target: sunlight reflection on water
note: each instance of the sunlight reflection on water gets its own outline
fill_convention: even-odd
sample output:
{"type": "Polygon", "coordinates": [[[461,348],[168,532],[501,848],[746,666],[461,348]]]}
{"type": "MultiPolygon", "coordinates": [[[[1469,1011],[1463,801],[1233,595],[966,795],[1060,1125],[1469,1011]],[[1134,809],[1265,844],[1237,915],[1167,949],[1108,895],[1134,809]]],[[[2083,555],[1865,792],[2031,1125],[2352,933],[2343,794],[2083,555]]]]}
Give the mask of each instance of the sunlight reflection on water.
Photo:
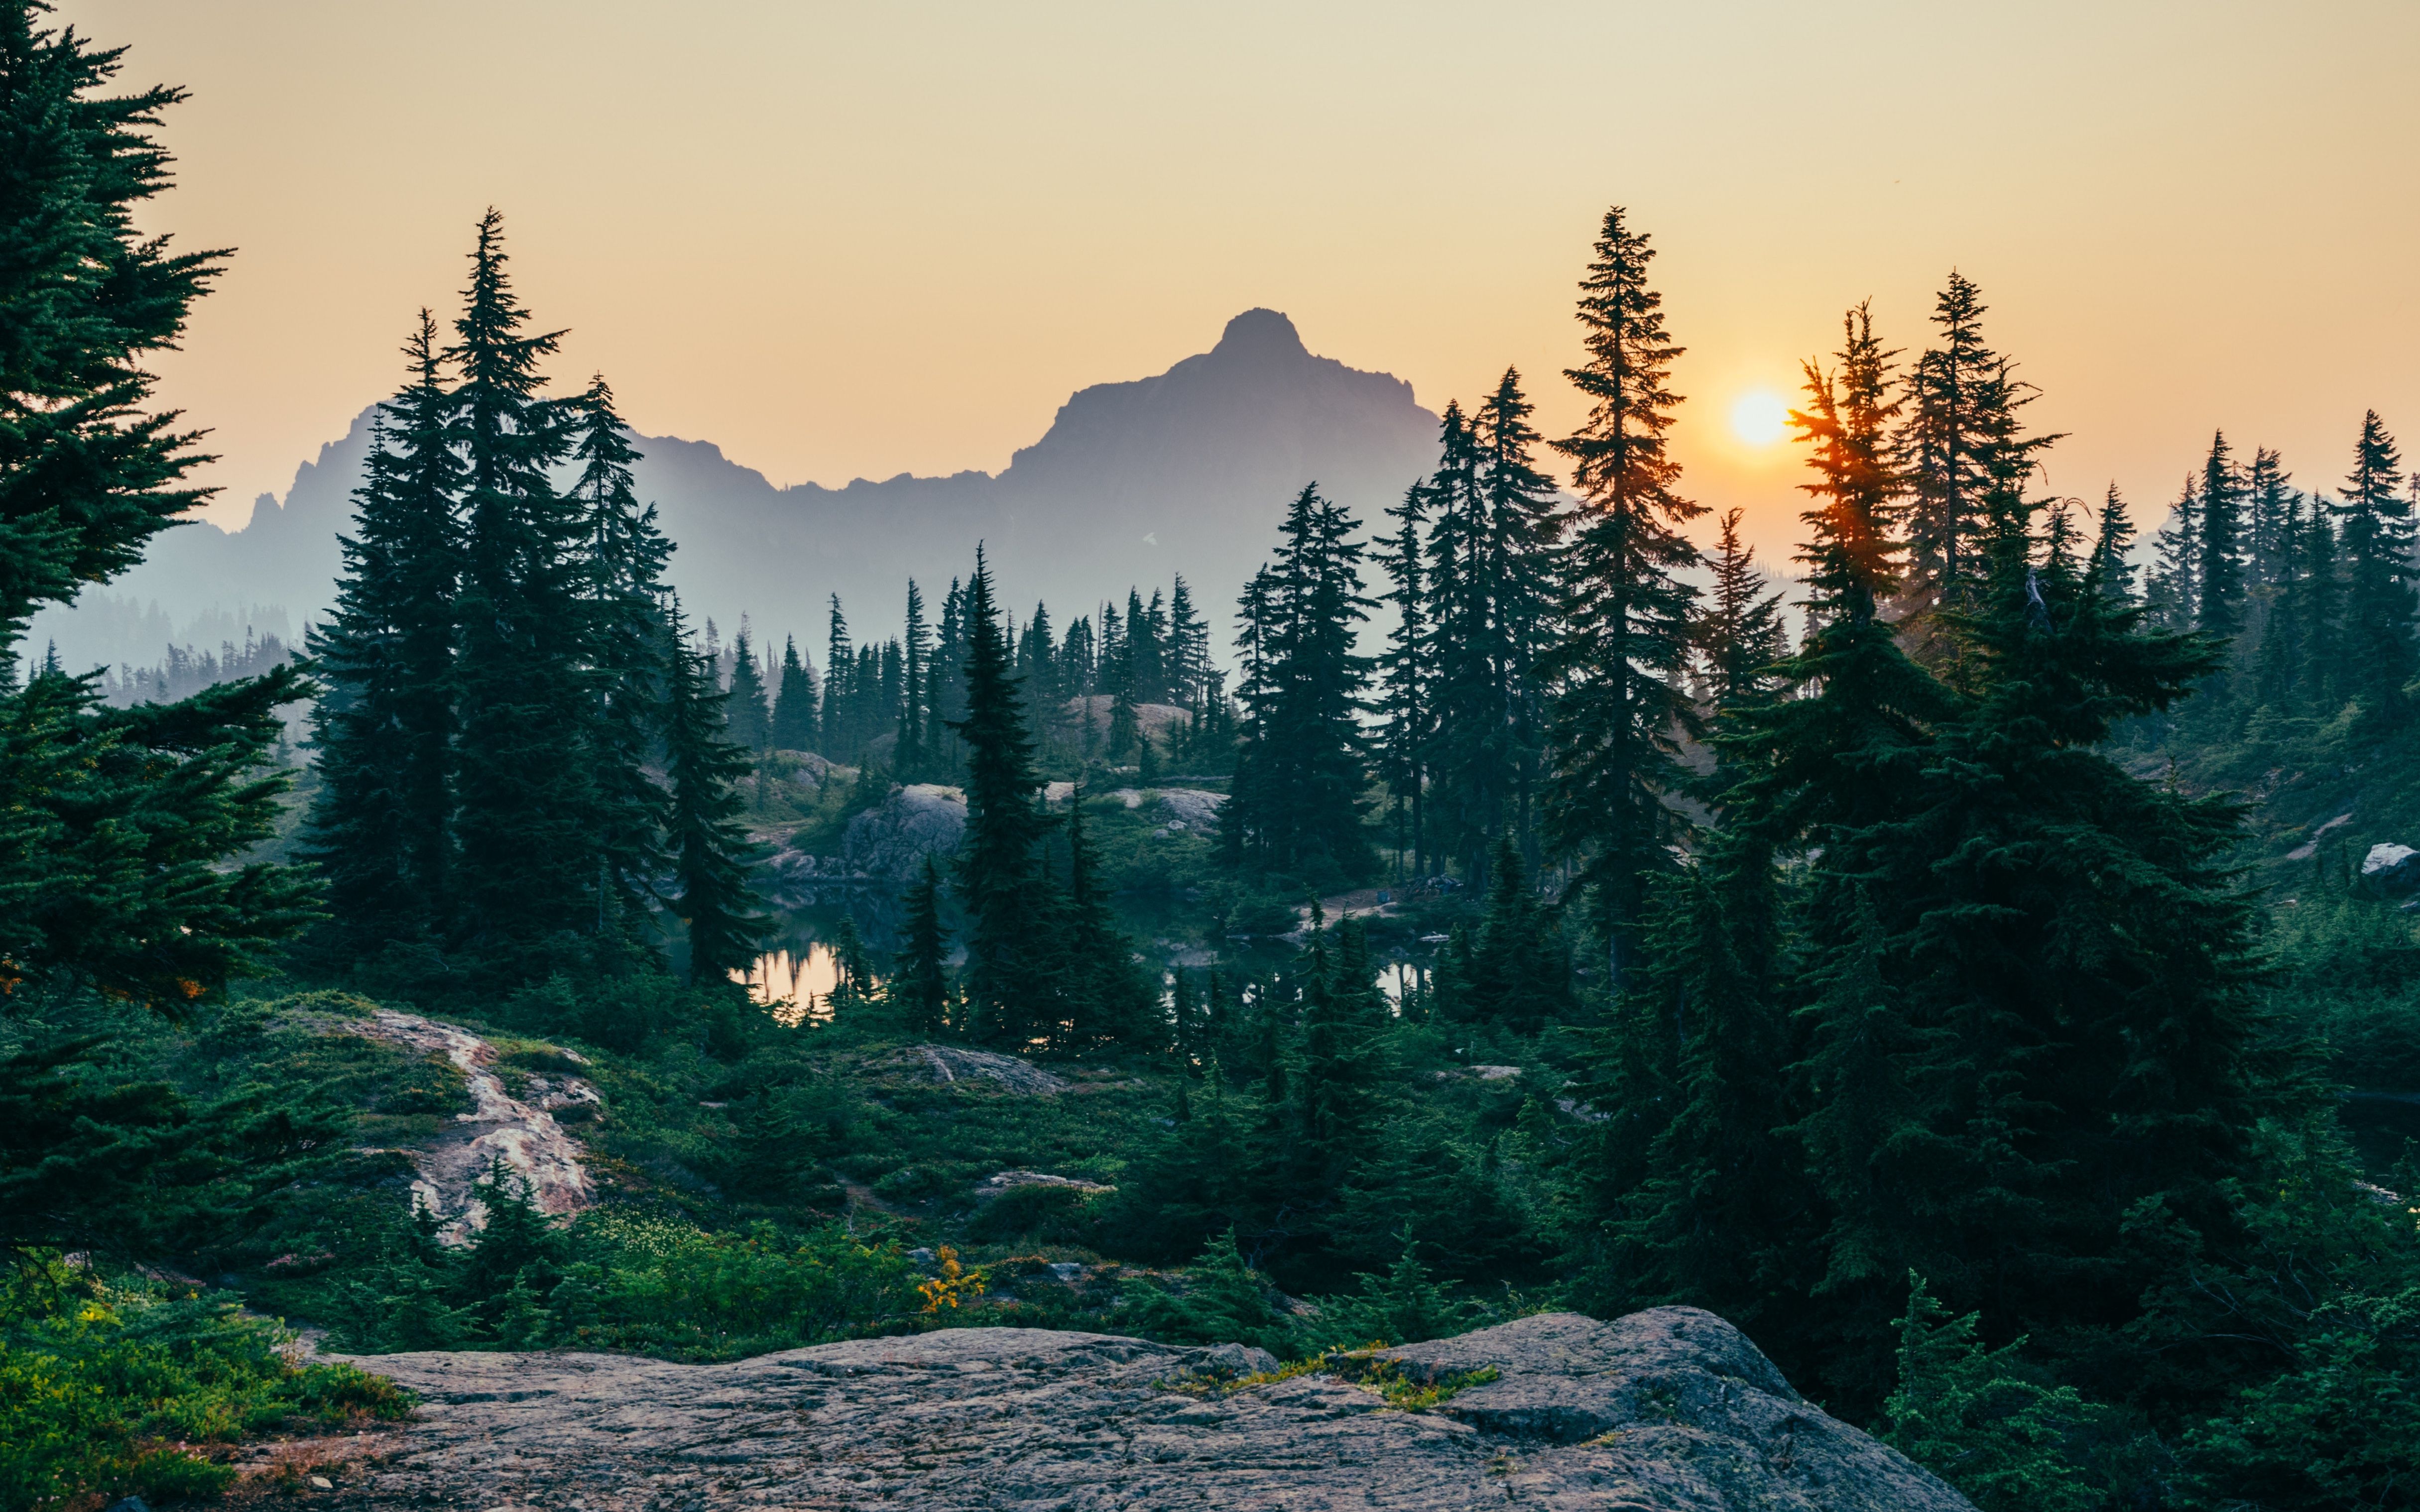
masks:
{"type": "Polygon", "coordinates": [[[809,1021],[824,1022],[832,1016],[828,998],[839,982],[839,965],[833,951],[817,942],[796,953],[787,949],[762,953],[745,972],[733,971],[732,980],[745,984],[752,1001],[771,1010],[776,1021],[791,1026],[809,1021]]]}

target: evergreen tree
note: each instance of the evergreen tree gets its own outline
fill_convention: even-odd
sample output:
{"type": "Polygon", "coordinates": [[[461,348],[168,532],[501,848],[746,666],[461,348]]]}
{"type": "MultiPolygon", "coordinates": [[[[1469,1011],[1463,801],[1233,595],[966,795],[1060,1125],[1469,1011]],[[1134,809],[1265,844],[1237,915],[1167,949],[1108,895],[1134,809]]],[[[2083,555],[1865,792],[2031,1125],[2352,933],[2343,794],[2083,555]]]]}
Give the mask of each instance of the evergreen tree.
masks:
{"type": "Polygon", "coordinates": [[[1891,454],[1891,361],[1863,305],[1848,312],[1836,367],[1805,363],[1808,406],[1791,419],[1811,448],[1807,564],[1811,628],[1802,648],[1777,673],[1794,696],[1736,709],[1714,739],[1736,779],[1719,794],[1724,827],[1691,873],[1666,881],[1652,896],[1641,971],[1621,985],[1613,1030],[1575,1095],[1616,1113],[1582,1142],[1574,1260],[1586,1296],[1689,1302],[1755,1320],[1779,1292],[1804,1292],[1803,1255],[1821,1219],[1789,1122],[1797,1098],[1785,1072],[1799,1041],[1778,981],[1781,922],[1775,857],[1791,852],[1824,859],[1804,902],[1809,937],[1823,941],[1858,918],[1851,860],[1831,869],[1847,839],[1892,816],[1947,696],[1909,656],[1880,609],[1899,590],[1897,520],[1904,485],[1891,454]]]}
{"type": "Polygon", "coordinates": [[[760,753],[769,747],[771,714],[768,689],[756,659],[748,619],[745,614],[731,648],[732,665],[724,708],[725,723],[731,741],[748,751],[760,753]]]}
{"type": "Polygon", "coordinates": [[[510,972],[551,934],[585,928],[596,917],[600,803],[592,768],[596,682],[585,663],[588,623],[580,511],[552,486],[551,470],[565,455],[567,434],[563,409],[540,397],[540,361],[557,349],[560,332],[532,333],[506,275],[501,216],[490,209],[481,220],[456,343],[445,354],[461,379],[453,396],[450,431],[464,468],[464,534],[456,669],[458,931],[473,949],[510,972]]]}
{"type": "Polygon", "coordinates": [[[1022,1047],[1051,1033],[1045,1005],[1055,999],[1053,945],[1047,926],[1052,903],[1042,874],[1038,848],[1048,825],[1037,801],[1041,780],[1033,764],[1033,742],[994,602],[991,573],[980,550],[967,594],[966,717],[954,727],[968,751],[967,826],[955,866],[955,887],[968,920],[965,989],[971,1036],[988,1043],[1022,1047]]]}
{"type": "Polygon", "coordinates": [[[772,711],[769,738],[772,748],[804,752],[814,748],[817,721],[818,692],[812,662],[801,658],[794,637],[786,637],[772,711]]]}
{"type": "Polygon", "coordinates": [[[2288,486],[2289,474],[2284,470],[2280,455],[2272,448],[2258,447],[2245,477],[2247,521],[2246,558],[2250,582],[2257,588],[2273,588],[2288,571],[2293,547],[2294,491],[2288,486]]]}
{"type": "Polygon", "coordinates": [[[1071,798],[1066,825],[1070,872],[1065,891],[1052,900],[1059,917],[1051,933],[1061,953],[1051,981],[1056,1007],[1049,1034],[1057,1048],[1078,1052],[1126,1041],[1156,1048],[1165,1042],[1165,1024],[1157,1022],[1158,995],[1136,966],[1133,946],[1118,926],[1099,879],[1099,861],[1083,830],[1080,790],[1071,798]]]}
{"type": "Polygon", "coordinates": [[[2242,626],[2246,568],[2246,486],[2222,432],[2217,432],[2206,460],[2200,483],[2199,579],[2196,600],[2198,628],[2214,639],[2231,639],[2242,626]]]}
{"type": "Polygon", "coordinates": [[[1753,563],[1753,549],[1741,541],[1737,528],[1743,512],[1735,508],[1722,516],[1710,601],[1698,628],[1698,645],[1703,659],[1709,702],[1719,712],[1761,702],[1772,688],[1771,668],[1784,658],[1786,643],[1778,593],[1765,594],[1765,579],[1753,563]]]}
{"type": "Polygon", "coordinates": [[[856,660],[844,610],[837,593],[830,597],[827,653],[817,751],[836,763],[853,760],[857,748],[849,717],[856,703],[854,682],[856,660]]]}
{"type": "Polygon", "coordinates": [[[1424,805],[1427,770],[1425,758],[1433,736],[1432,690],[1435,647],[1431,639],[1427,611],[1421,532],[1428,495],[1425,486],[1416,484],[1388,515],[1401,523],[1397,534],[1380,542],[1379,558],[1391,584],[1383,600],[1395,606],[1397,618],[1380,659],[1380,708],[1384,717],[1380,769],[1392,797],[1398,867],[1407,858],[1417,875],[1428,874],[1424,805]]]}
{"type": "Polygon", "coordinates": [[[723,710],[728,695],[717,687],[710,663],[688,645],[676,602],[666,612],[663,758],[669,789],[667,843],[676,892],[670,903],[688,930],[691,982],[718,982],[750,964],[766,923],[755,905],[749,874],[758,854],[737,817],[744,807],[734,787],[751,766],[746,749],[730,740],[723,710]]]}
{"type": "Polygon", "coordinates": [[[1231,798],[1220,818],[1230,857],[1256,869],[1298,875],[1358,877],[1369,870],[1369,847],[1361,827],[1367,774],[1361,721],[1369,662],[1356,652],[1356,626],[1368,616],[1360,566],[1366,548],[1352,537],[1359,523],[1311,487],[1305,487],[1289,507],[1275,564],[1263,569],[1241,601],[1250,670],[1241,694],[1249,713],[1231,798]]]}
{"type": "Polygon", "coordinates": [[[908,583],[893,766],[903,779],[919,771],[926,756],[930,664],[932,656],[932,634],[924,617],[924,605],[919,587],[912,579],[908,583]]]}
{"type": "Polygon", "coordinates": [[[2413,556],[2414,527],[2411,501],[2400,495],[2400,459],[2396,444],[2374,410],[2366,413],[2356,450],[2355,464],[2337,506],[2344,580],[2341,633],[2336,647],[2342,658],[2345,691],[2360,702],[2372,730],[2398,723],[2409,702],[2404,688],[2420,668],[2414,641],[2413,556]]]}
{"type": "Polygon", "coordinates": [[[663,860],[664,793],[648,769],[657,753],[664,684],[663,572],[674,547],[658,525],[656,508],[637,504],[631,470],[638,457],[602,377],[597,377],[572,408],[573,456],[583,469],[569,496],[582,515],[588,584],[588,661],[597,699],[591,774],[597,792],[600,865],[598,932],[604,933],[608,905],[617,906],[632,921],[650,897],[663,860]]]}
{"type": "Polygon", "coordinates": [[[1476,881],[1483,872],[1489,839],[1501,829],[1503,810],[1512,784],[1505,758],[1505,732],[1497,674],[1500,659],[1491,655],[1498,631],[1489,587],[1489,519],[1479,480],[1481,463],[1478,438],[1457,403],[1450,402],[1441,423],[1439,464],[1427,487],[1436,515],[1428,540],[1430,711],[1434,731],[1424,751],[1434,792],[1429,816],[1441,850],[1462,861],[1466,878],[1476,881]]]}
{"type": "Polygon", "coordinates": [[[1668,387],[1670,365],[1683,352],[1666,334],[1660,297],[1646,281],[1653,250],[1618,207],[1607,211],[1578,302],[1590,362],[1565,373],[1590,403],[1581,430],[1557,445],[1571,460],[1583,508],[1563,574],[1560,617],[1565,636],[1543,668],[1552,688],[1550,822],[1563,848],[1579,857],[1577,881],[1595,897],[1596,921],[1606,942],[1611,985],[1620,986],[1622,937],[1638,918],[1646,876],[1671,865],[1668,847],[1687,826],[1665,797],[1684,780],[1677,739],[1699,723],[1676,685],[1689,656],[1694,591],[1682,578],[1699,559],[1680,527],[1705,511],[1675,492],[1681,470],[1665,449],[1679,397],[1668,387]]]}
{"type": "Polygon", "coordinates": [[[1518,373],[1508,368],[1496,391],[1481,403],[1475,417],[1480,453],[1479,486],[1487,511],[1486,578],[1491,607],[1492,716],[1500,725],[1512,788],[1510,823],[1523,854],[1534,862],[1537,856],[1536,811],[1545,731],[1538,669],[1558,638],[1558,556],[1564,522],[1556,504],[1556,485],[1532,460],[1540,436],[1528,423],[1534,409],[1518,387],[1518,373]]]}
{"type": "Polygon", "coordinates": [[[902,931],[902,948],[893,970],[893,991],[902,1006],[908,1032],[925,1037],[937,1035],[947,1029],[949,986],[946,969],[948,940],[940,917],[940,879],[935,862],[928,855],[919,877],[903,899],[906,914],[902,931]]]}
{"type": "Polygon", "coordinates": [[[405,349],[413,381],[380,409],[356,501],[355,534],[339,540],[343,560],[332,614],[306,640],[326,688],[312,714],[319,780],[309,819],[306,853],[327,880],[330,944],[348,957],[366,957],[387,942],[436,938],[450,922],[453,611],[460,545],[455,501],[460,471],[450,444],[434,321],[426,310],[405,349]]]}
{"type": "Polygon", "coordinates": [[[1173,575],[1168,611],[1168,692],[1171,701],[1188,707],[1195,705],[1204,695],[1214,670],[1211,656],[1209,629],[1193,602],[1190,589],[1182,572],[1173,575]]]}
{"type": "Polygon", "coordinates": [[[1450,1011],[1456,1017],[1502,1026],[1524,1035],[1535,1035],[1550,1024],[1570,1017],[1575,1008],[1569,960],[1547,912],[1528,876],[1512,835],[1499,836],[1490,874],[1486,911],[1476,938],[1463,949],[1450,1011]]]}
{"type": "Polygon", "coordinates": [[[202,460],[174,411],[155,410],[146,355],[172,347],[225,253],[179,254],[135,230],[138,210],[169,185],[169,155],[151,133],[182,92],[166,86],[104,95],[121,65],[118,50],[95,49],[75,33],[41,30],[34,8],[11,4],[0,14],[0,956],[20,995],[52,983],[98,985],[138,1004],[178,1009],[256,965],[256,952],[300,929],[314,887],[304,872],[231,858],[271,834],[285,779],[259,770],[283,731],[276,709],[314,691],[294,668],[216,687],[178,703],[101,709],[92,679],[65,676],[52,658],[21,684],[17,649],[32,615],[133,565],[153,535],[209,497],[186,476],[202,460]]]}
{"type": "Polygon", "coordinates": [[[2134,568],[2132,562],[2132,545],[2135,532],[2125,503],[2114,480],[2108,486],[2099,517],[2094,548],[2088,562],[2088,573],[2104,595],[2121,602],[2131,602],[2134,595],[2134,568]]]}
{"type": "Polygon", "coordinates": [[[2200,535],[2203,520],[2199,503],[2199,479],[2189,474],[2167,519],[2154,540],[2156,555],[2146,595],[2152,622],[2168,630],[2180,631],[2192,628],[2199,619],[2198,596],[2202,576],[2200,535]]]}

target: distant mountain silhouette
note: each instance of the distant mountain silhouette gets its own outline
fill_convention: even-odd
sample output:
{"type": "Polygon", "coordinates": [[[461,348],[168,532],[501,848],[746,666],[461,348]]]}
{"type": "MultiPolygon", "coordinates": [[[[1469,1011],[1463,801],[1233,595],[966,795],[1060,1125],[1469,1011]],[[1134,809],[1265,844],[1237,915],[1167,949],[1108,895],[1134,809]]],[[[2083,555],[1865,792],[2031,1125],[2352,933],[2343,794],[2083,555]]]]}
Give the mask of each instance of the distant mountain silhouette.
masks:
{"type": "MultiPolygon", "coordinates": [[[[837,592],[861,636],[895,634],[907,579],[917,578],[935,610],[950,579],[967,573],[978,540],[985,542],[1005,600],[1022,621],[1040,598],[1060,625],[1131,585],[1158,586],[1182,570],[1216,626],[1228,627],[1235,594],[1268,551],[1286,502],[1311,481],[1369,521],[1435,464],[1439,417],[1418,405],[1408,383],[1311,354],[1285,315],[1257,308],[1231,319],[1216,347],[1152,378],[1081,389],[1062,407],[1047,433],[1001,471],[778,487],[705,441],[639,436],[638,485],[679,546],[669,573],[695,622],[711,615],[729,633],[746,610],[763,637],[793,633],[821,656],[826,596],[837,592]]],[[[294,625],[325,613],[375,411],[366,410],[313,462],[303,463],[283,502],[261,495],[246,528],[231,534],[202,524],[170,532],[141,566],[75,608],[38,619],[33,644],[55,638],[68,666],[157,659],[159,646],[121,642],[161,623],[151,605],[180,625],[240,605],[282,609],[294,625]]]]}

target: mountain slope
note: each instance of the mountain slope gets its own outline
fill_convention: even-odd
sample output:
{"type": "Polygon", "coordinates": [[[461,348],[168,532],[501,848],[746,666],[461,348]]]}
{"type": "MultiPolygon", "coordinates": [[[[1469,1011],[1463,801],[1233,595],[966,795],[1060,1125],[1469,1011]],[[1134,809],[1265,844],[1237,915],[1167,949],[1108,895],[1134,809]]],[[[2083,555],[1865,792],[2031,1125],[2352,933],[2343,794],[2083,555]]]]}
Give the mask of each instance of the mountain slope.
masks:
{"type": "MultiPolygon", "coordinates": [[[[1434,464],[1437,422],[1402,380],[1310,353],[1285,315],[1259,308],[1230,320],[1217,346],[1153,378],[1091,386],[1071,396],[1046,435],[1000,471],[779,487],[705,440],[642,437],[638,482],[679,546],[669,575],[697,619],[711,615],[728,630],[746,610],[766,639],[791,632],[820,654],[827,595],[839,592],[860,634],[892,634],[908,576],[924,583],[929,603],[985,542],[1006,599],[1022,616],[1043,598],[1062,625],[1102,596],[1185,573],[1216,625],[1267,548],[1288,499],[1311,481],[1370,519],[1434,464]]],[[[104,595],[38,620],[33,643],[55,639],[69,666],[157,658],[156,624],[141,612],[154,602],[179,626],[220,606],[279,608],[296,624],[323,614],[339,561],[335,537],[348,525],[373,411],[367,410],[301,469],[283,503],[262,495],[245,530],[228,535],[202,524],[173,532],[104,595]]]]}

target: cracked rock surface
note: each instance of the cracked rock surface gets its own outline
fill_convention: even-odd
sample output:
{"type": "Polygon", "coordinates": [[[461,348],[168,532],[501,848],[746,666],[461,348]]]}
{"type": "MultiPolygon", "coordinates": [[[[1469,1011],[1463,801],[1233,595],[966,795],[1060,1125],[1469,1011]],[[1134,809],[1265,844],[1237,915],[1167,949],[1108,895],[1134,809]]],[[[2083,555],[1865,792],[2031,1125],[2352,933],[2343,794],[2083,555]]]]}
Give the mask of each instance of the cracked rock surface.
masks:
{"type": "Polygon", "coordinates": [[[1190,1373],[1222,1365],[1213,1352],[1097,1335],[976,1328],[833,1344],[721,1365],[693,1365],[600,1354],[418,1353],[360,1359],[423,1395],[417,1415],[312,1503],[343,1507],[806,1508],[1034,1509],[1487,1507],[1971,1512],[1958,1493],[1884,1445],[1805,1402],[1744,1336],[1709,1312],[1664,1307],[1604,1324],[1572,1314],[1545,1315],[1391,1353],[1410,1379],[1493,1366],[1500,1376],[1420,1412],[1391,1410],[1373,1390],[1320,1375],[1221,1389],[1190,1373]]]}

